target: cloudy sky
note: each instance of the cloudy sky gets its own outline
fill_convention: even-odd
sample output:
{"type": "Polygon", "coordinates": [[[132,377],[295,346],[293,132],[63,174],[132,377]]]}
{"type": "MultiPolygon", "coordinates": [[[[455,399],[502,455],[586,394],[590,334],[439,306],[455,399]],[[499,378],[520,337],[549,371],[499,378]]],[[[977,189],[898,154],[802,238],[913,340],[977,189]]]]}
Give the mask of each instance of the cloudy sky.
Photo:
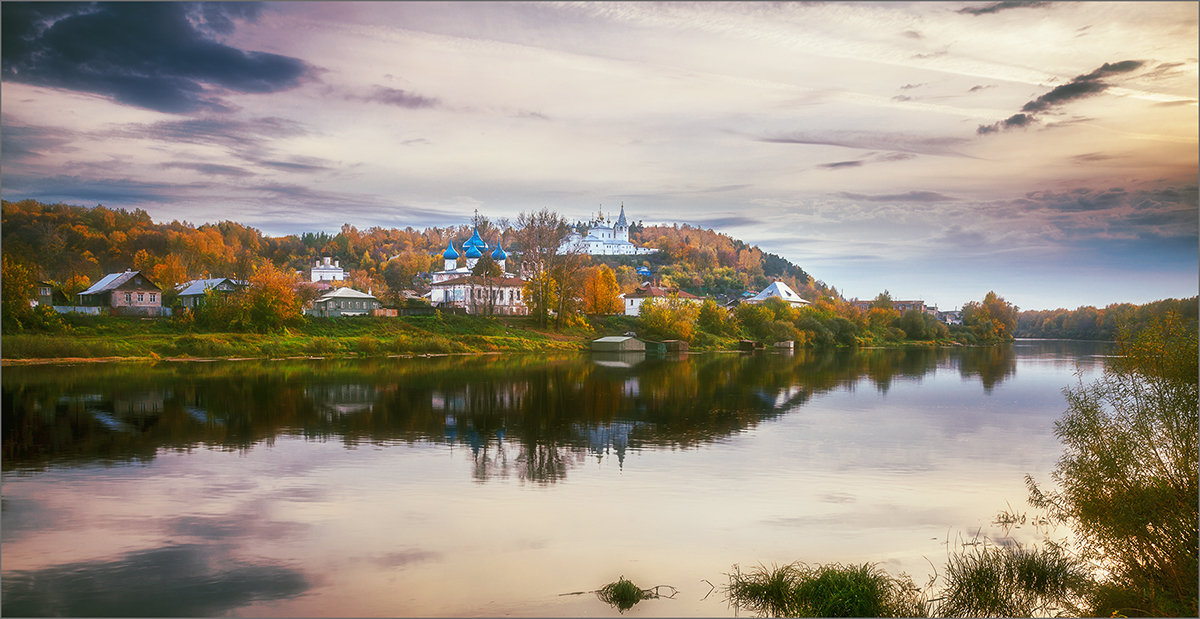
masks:
{"type": "Polygon", "coordinates": [[[624,207],[634,221],[689,223],[721,231],[786,257],[849,297],[871,298],[882,290],[952,308],[994,290],[1025,310],[1194,296],[1198,286],[1198,4],[1194,2],[1005,2],[768,3],[358,3],[62,4],[2,3],[2,198],[146,209],[156,221],[239,221],[275,235],[341,228],[450,226],[465,223],[476,209],[493,220],[548,206],[572,220],[624,207]]]}

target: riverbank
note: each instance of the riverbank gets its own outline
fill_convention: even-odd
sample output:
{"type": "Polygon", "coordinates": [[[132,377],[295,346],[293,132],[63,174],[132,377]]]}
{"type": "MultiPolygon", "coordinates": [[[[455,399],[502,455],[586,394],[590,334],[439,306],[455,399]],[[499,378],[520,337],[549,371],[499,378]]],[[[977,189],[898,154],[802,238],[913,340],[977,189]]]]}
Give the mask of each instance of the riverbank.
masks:
{"type": "MultiPolygon", "coordinates": [[[[307,319],[303,325],[280,333],[251,333],[204,331],[169,321],[110,317],[76,317],[63,332],[5,334],[0,342],[0,357],[4,365],[54,362],[69,363],[117,361],[196,360],[266,358],[418,356],[436,354],[539,353],[564,353],[588,351],[591,339],[637,331],[636,319],[622,316],[601,317],[560,331],[538,327],[531,317],[488,317],[448,315],[393,318],[307,319]]],[[[705,345],[693,345],[694,352],[730,351],[738,349],[738,340],[709,338],[705,345]]],[[[895,341],[881,347],[934,347],[963,345],[954,341],[895,341]]]]}

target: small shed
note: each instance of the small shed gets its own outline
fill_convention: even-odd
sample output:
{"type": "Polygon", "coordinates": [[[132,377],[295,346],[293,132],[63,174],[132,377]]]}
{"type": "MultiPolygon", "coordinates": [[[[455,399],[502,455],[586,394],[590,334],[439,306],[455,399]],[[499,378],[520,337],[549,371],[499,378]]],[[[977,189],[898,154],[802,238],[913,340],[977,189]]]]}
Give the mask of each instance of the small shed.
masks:
{"type": "Polygon", "coordinates": [[[623,336],[609,336],[596,339],[591,342],[591,350],[605,352],[644,352],[646,349],[645,343],[635,337],[623,336]]]}
{"type": "Polygon", "coordinates": [[[667,352],[688,352],[689,346],[687,341],[679,340],[664,340],[663,343],[667,352]]]}

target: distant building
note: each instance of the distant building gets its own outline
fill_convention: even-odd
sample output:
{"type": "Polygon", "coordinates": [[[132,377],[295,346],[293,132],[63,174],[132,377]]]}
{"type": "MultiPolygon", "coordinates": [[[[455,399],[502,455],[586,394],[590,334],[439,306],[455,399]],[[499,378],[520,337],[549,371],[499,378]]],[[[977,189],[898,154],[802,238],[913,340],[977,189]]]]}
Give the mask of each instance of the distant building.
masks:
{"type": "Polygon", "coordinates": [[[378,299],[371,294],[345,287],[341,287],[320,297],[313,302],[313,308],[305,311],[308,315],[318,317],[336,317],[369,315],[372,311],[380,308],[382,304],[378,299]]]}
{"type": "Polygon", "coordinates": [[[208,278],[188,281],[177,286],[177,298],[182,306],[191,309],[198,307],[203,304],[207,292],[211,289],[215,293],[225,295],[243,289],[247,286],[247,282],[228,278],[208,278]]]}
{"type": "Polygon", "coordinates": [[[331,281],[343,281],[345,278],[344,270],[340,267],[340,260],[334,260],[330,257],[326,256],[315,264],[310,273],[312,282],[331,281]]]}
{"type": "MultiPolygon", "coordinates": [[[[917,310],[923,312],[928,312],[923,300],[892,300],[892,307],[902,314],[910,310],[917,310]]],[[[848,302],[863,312],[869,312],[874,302],[873,300],[863,300],[853,299],[848,302]]]]}
{"type": "Polygon", "coordinates": [[[578,251],[591,255],[640,255],[654,253],[657,249],[647,248],[639,248],[629,241],[629,227],[622,204],[620,214],[618,218],[611,227],[607,226],[602,213],[587,228],[586,234],[576,231],[571,232],[559,247],[563,251],[578,251]]]}
{"type": "Polygon", "coordinates": [[[757,304],[764,302],[771,298],[779,298],[786,302],[793,307],[802,307],[810,304],[809,302],[801,297],[784,282],[776,280],[769,285],[757,294],[749,298],[743,300],[744,303],[757,304]]]}
{"type": "Polygon", "coordinates": [[[79,305],[107,307],[116,314],[157,316],[167,314],[162,307],[161,289],[139,271],[127,270],[121,273],[113,273],[109,274],[79,294],[79,305]]]}
{"type": "Polygon", "coordinates": [[[635,316],[639,315],[641,306],[647,299],[660,298],[664,299],[675,295],[681,300],[696,304],[703,303],[701,298],[676,288],[669,289],[656,286],[647,285],[639,287],[632,293],[621,295],[624,307],[624,315],[635,316]]]}

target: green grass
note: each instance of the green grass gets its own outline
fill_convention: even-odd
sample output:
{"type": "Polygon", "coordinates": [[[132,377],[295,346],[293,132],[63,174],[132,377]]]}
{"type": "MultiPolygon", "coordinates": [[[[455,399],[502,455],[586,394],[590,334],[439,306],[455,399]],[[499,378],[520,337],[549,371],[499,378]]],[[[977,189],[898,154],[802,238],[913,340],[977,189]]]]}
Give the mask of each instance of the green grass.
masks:
{"type": "Polygon", "coordinates": [[[522,317],[492,318],[454,315],[392,318],[372,317],[333,319],[309,319],[299,327],[275,334],[231,333],[204,330],[167,321],[114,317],[72,316],[67,332],[5,334],[1,345],[5,359],[89,358],[108,357],[144,358],[165,357],[216,358],[240,357],[339,356],[375,357],[388,355],[499,352],[564,352],[584,350],[592,333],[585,328],[563,333],[537,328],[533,320],[522,317]]]}
{"type": "Polygon", "coordinates": [[[726,588],[726,596],[732,603],[763,616],[826,617],[888,617],[929,616],[923,593],[905,576],[895,578],[873,564],[850,565],[832,564],[811,566],[798,562],[769,568],[761,566],[747,573],[736,570],[726,588]]]}
{"type": "Polygon", "coordinates": [[[618,608],[620,612],[630,609],[639,602],[653,596],[622,576],[615,582],[607,584],[596,592],[599,599],[618,608]]]}

